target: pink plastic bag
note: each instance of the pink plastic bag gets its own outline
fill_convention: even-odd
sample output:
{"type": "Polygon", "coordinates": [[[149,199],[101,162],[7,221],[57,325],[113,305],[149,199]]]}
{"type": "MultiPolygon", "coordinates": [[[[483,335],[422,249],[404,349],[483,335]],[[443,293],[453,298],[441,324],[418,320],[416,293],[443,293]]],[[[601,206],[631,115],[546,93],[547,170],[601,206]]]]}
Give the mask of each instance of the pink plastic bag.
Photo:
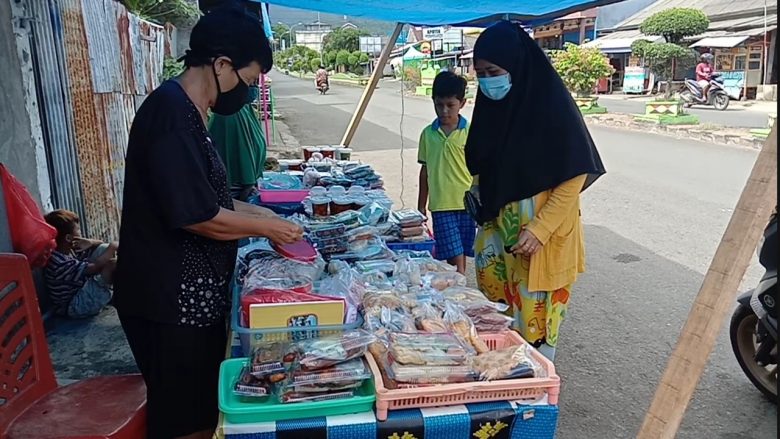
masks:
{"type": "Polygon", "coordinates": [[[44,267],[56,246],[55,240],[57,235],[56,229],[46,223],[38,206],[24,185],[7,170],[4,165],[0,164],[0,181],[2,185],[9,225],[12,244],[14,251],[25,255],[32,267],[37,268],[44,267]]]}

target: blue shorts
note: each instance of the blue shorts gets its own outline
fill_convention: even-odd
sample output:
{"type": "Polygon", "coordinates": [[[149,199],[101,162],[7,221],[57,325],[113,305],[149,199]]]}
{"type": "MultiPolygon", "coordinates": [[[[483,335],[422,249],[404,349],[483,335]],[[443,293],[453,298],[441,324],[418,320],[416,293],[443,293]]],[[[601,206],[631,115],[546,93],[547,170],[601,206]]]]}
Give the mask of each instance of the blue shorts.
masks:
{"type": "Polygon", "coordinates": [[[462,255],[470,257],[474,257],[474,244],[477,226],[475,222],[465,210],[459,211],[432,212],[434,238],[436,242],[435,247],[435,254],[437,259],[446,260],[462,255]]]}

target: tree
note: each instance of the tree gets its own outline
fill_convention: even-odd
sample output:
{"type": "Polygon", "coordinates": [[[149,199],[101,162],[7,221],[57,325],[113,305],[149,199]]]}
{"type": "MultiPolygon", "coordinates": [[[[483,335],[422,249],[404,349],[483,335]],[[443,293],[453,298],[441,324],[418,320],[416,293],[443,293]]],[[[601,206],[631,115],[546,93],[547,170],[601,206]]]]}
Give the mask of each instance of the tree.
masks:
{"type": "Polygon", "coordinates": [[[557,51],[551,54],[554,67],[561,77],[569,90],[575,92],[578,97],[585,97],[590,95],[599,79],[611,76],[615,71],[604,54],[597,48],[588,48],[567,42],[563,50],[557,51]]]}
{"type": "Polygon", "coordinates": [[[341,50],[337,52],[336,59],[336,66],[339,67],[343,66],[348,68],[349,64],[349,60],[350,52],[346,50],[341,50]]]}
{"type": "Polygon", "coordinates": [[[200,15],[200,11],[196,5],[186,0],[121,0],[121,3],[132,13],[146,20],[161,24],[169,22],[180,28],[193,26],[200,15]]]}
{"type": "Polygon", "coordinates": [[[320,59],[310,59],[309,64],[313,72],[318,70],[321,63],[320,59]]]}
{"type": "Polygon", "coordinates": [[[664,37],[667,43],[681,44],[684,38],[701,34],[707,30],[709,25],[709,20],[705,14],[700,10],[688,8],[673,8],[661,11],[647,18],[640,26],[640,30],[643,34],[660,36],[664,37]]]}
{"type": "MultiPolygon", "coordinates": [[[[684,8],[673,8],[656,13],[649,17],[641,24],[640,29],[643,34],[662,36],[666,42],[655,43],[644,40],[635,41],[632,45],[632,53],[644,59],[646,64],[657,76],[668,81],[672,81],[677,70],[689,68],[695,62],[696,52],[683,45],[684,38],[704,33],[709,25],[709,20],[704,13],[696,9],[684,8]]],[[[669,99],[672,94],[672,87],[666,87],[665,98],[669,99]]]]}
{"type": "Polygon", "coordinates": [[[341,29],[336,29],[325,36],[323,42],[323,51],[336,51],[345,50],[349,52],[353,52],[359,50],[359,40],[361,36],[368,36],[368,33],[360,29],[345,28],[341,29]]]}

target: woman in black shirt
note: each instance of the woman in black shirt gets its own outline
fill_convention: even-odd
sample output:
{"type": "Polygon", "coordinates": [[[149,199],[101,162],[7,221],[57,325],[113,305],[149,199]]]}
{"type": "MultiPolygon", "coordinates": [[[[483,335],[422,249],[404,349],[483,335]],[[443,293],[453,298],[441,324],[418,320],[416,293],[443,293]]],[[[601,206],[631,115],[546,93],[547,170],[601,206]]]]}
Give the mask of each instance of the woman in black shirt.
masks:
{"type": "Polygon", "coordinates": [[[130,346],[147,385],[148,438],[211,438],[217,421],[217,393],[219,365],[225,354],[227,339],[226,319],[230,300],[229,288],[236,256],[238,239],[253,236],[264,236],[279,244],[300,240],[302,232],[299,226],[279,218],[267,210],[231,199],[225,170],[206,129],[207,110],[226,115],[237,112],[245,103],[249,83],[272,67],[272,52],[260,21],[239,9],[227,8],[213,11],[201,18],[192,31],[189,49],[184,57],[186,69],[180,76],[163,84],[148,97],[135,116],[129,137],[120,239],[123,243],[116,274],[114,301],[130,346]]]}

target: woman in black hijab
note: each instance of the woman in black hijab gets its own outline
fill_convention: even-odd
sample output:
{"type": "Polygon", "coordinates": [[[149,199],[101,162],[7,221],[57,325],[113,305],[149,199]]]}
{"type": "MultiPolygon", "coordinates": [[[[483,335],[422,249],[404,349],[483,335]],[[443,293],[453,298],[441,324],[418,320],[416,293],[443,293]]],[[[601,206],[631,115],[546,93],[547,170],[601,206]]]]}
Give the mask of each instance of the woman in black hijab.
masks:
{"type": "Polygon", "coordinates": [[[481,225],[476,244],[477,279],[480,289],[493,300],[507,303],[522,336],[550,359],[554,358],[560,324],[565,316],[572,284],[584,269],[584,243],[580,213],[579,194],[605,172],[596,148],[579,111],[565,86],[545,54],[520,26],[507,22],[501,22],[483,31],[475,46],[474,56],[479,88],[466,150],[467,164],[476,181],[472,192],[479,200],[478,219],[481,225]]]}

